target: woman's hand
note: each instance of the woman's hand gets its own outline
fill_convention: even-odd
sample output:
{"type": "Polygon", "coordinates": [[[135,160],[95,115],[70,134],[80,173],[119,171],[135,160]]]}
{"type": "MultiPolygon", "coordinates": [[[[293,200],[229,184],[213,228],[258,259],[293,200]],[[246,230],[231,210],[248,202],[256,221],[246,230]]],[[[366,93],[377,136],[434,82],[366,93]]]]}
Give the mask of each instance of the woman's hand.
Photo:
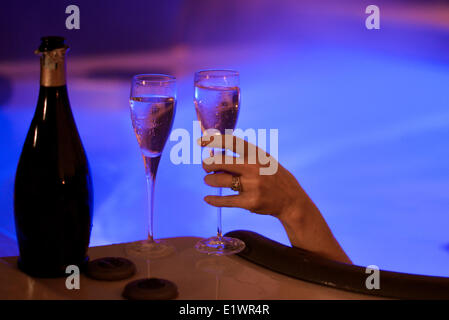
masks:
{"type": "MultiPolygon", "coordinates": [[[[225,196],[206,196],[205,201],[210,204],[217,207],[238,207],[243,208],[255,213],[272,215],[282,220],[287,215],[291,207],[299,204],[304,195],[299,184],[292,174],[278,164],[272,165],[275,159],[270,157],[271,165],[276,167],[276,171],[269,175],[260,175],[260,169],[268,166],[262,165],[257,160],[252,164],[248,163],[248,151],[250,143],[237,137],[233,136],[233,147],[228,149],[235,152],[234,146],[238,143],[243,143],[245,152],[239,156],[244,158],[244,163],[238,164],[236,158],[229,161],[231,157],[225,157],[221,154],[204,160],[203,167],[209,174],[205,176],[204,180],[207,185],[214,187],[219,187],[230,188],[232,183],[232,176],[238,176],[243,187],[243,191],[239,195],[225,196]]],[[[225,135],[221,136],[210,136],[211,141],[207,140],[207,147],[216,148],[221,148],[224,144],[225,135]]],[[[252,144],[257,153],[264,152],[252,144]]],[[[207,138],[203,138],[203,143],[207,138]]]]}
{"type": "Polygon", "coordinates": [[[204,180],[209,186],[231,188],[233,175],[239,177],[242,188],[238,195],[222,196],[206,196],[204,200],[211,205],[218,207],[236,207],[243,208],[255,213],[272,215],[280,220],[286,231],[292,245],[320,254],[334,260],[351,263],[349,259],[336,241],[320,212],[292,174],[282,166],[272,157],[263,150],[238,137],[226,135],[206,136],[198,140],[199,144],[204,147],[227,149],[240,155],[237,158],[218,154],[203,161],[203,167],[209,174],[205,176],[204,180]]]}

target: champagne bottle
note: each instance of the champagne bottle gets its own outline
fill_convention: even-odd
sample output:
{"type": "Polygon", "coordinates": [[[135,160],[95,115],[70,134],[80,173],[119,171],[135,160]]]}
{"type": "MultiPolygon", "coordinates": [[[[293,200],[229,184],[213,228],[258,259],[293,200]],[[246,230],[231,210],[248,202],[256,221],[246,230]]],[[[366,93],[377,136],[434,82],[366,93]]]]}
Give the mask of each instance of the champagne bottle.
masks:
{"type": "Polygon", "coordinates": [[[20,254],[18,265],[20,269],[31,276],[40,277],[51,277],[68,276],[65,272],[68,265],[76,265],[82,269],[86,262],[92,223],[93,203],[92,184],[89,166],[72,113],[67,93],[65,55],[68,48],[65,44],[65,39],[61,37],[44,37],[39,48],[35,53],[41,56],[40,90],[36,110],[22,150],[16,173],[14,196],[14,208],[16,231],[20,254]]]}

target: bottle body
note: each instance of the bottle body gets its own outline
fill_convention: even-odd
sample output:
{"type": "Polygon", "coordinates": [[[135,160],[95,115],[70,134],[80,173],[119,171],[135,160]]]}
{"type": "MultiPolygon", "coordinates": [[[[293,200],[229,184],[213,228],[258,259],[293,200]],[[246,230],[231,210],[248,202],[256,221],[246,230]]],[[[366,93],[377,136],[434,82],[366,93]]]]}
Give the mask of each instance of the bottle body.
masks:
{"type": "MultiPolygon", "coordinates": [[[[42,84],[42,75],[38,101],[35,113],[22,150],[16,174],[14,196],[14,208],[17,238],[20,252],[19,268],[31,276],[42,277],[56,277],[66,275],[65,270],[68,265],[76,265],[82,268],[87,259],[86,255],[89,243],[92,223],[93,201],[91,176],[87,159],[71,110],[65,82],[61,85],[60,81],[54,86],[42,84]]],[[[41,69],[41,73],[46,71],[41,69]]]]}

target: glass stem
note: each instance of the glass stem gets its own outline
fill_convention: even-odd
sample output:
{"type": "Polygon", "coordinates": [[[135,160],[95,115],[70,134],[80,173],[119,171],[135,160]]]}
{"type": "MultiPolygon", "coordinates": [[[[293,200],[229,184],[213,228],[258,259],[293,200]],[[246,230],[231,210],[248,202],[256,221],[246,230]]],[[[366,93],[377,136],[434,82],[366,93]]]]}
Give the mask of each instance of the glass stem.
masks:
{"type": "MultiPolygon", "coordinates": [[[[217,207],[217,237],[219,241],[222,241],[223,238],[222,233],[222,214],[221,216],[222,209],[221,207],[217,207]]],[[[212,157],[216,154],[223,154],[223,150],[219,150],[216,152],[215,153],[213,148],[210,152],[211,157],[212,157]]],[[[218,196],[222,196],[222,187],[218,188],[217,194],[218,196]]],[[[220,171],[216,172],[217,173],[220,171]]]]}
{"type": "Polygon", "coordinates": [[[149,215],[148,236],[148,242],[152,243],[153,241],[154,243],[153,224],[154,204],[154,197],[155,181],[155,177],[150,175],[146,177],[147,183],[147,193],[148,201],[149,215]]]}
{"type": "Polygon", "coordinates": [[[145,166],[145,170],[147,183],[147,189],[148,205],[149,215],[148,238],[148,242],[153,244],[154,240],[153,226],[154,206],[154,192],[156,175],[161,156],[153,157],[147,157],[143,156],[145,166]]]}
{"type": "MultiPolygon", "coordinates": [[[[217,237],[219,241],[222,241],[222,224],[221,207],[217,207],[217,237]]],[[[222,187],[218,188],[218,192],[217,194],[218,196],[222,196],[222,187]]]]}

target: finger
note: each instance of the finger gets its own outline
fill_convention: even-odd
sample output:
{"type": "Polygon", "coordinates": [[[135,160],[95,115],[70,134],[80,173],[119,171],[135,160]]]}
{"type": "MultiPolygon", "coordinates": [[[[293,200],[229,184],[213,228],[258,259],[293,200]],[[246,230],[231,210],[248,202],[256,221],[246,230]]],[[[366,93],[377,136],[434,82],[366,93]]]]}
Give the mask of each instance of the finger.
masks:
{"type": "Polygon", "coordinates": [[[242,157],[236,157],[231,155],[227,155],[221,152],[217,152],[212,155],[212,156],[205,159],[202,161],[206,164],[245,164],[246,162],[244,158],[242,157]]]}
{"type": "Polygon", "coordinates": [[[221,149],[226,149],[231,151],[243,157],[256,156],[258,148],[253,144],[245,140],[235,136],[231,135],[217,135],[209,136],[205,135],[197,140],[198,144],[203,147],[208,146],[206,147],[221,149]]]}
{"type": "Polygon", "coordinates": [[[238,207],[243,208],[244,204],[244,200],[242,196],[240,195],[231,195],[227,196],[206,196],[204,199],[207,203],[213,206],[218,207],[238,207]]]}
{"type": "Polygon", "coordinates": [[[204,180],[207,185],[214,187],[221,187],[230,188],[232,183],[232,175],[227,173],[216,173],[214,174],[210,174],[205,176],[204,180]]]}
{"type": "Polygon", "coordinates": [[[248,170],[247,165],[240,163],[236,163],[237,158],[228,156],[223,156],[219,155],[221,156],[216,156],[208,158],[203,161],[203,167],[206,172],[220,171],[224,171],[241,175],[248,170]]]}

